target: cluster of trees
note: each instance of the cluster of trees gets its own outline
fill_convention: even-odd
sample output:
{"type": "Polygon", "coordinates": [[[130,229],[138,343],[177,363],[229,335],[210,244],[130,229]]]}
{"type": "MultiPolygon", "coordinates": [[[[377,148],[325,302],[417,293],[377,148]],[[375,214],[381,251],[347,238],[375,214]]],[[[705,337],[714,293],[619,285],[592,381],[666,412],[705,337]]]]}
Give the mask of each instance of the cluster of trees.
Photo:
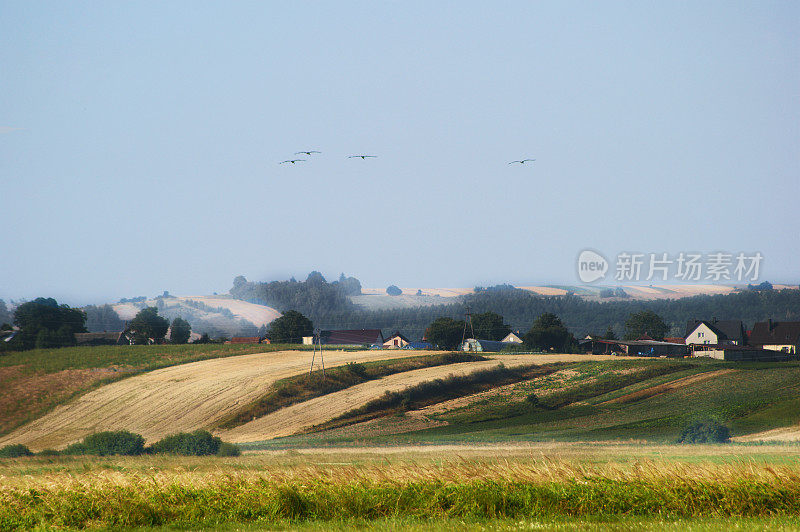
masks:
{"type": "Polygon", "coordinates": [[[450,317],[440,317],[434,320],[425,330],[425,338],[433,344],[446,349],[454,349],[458,347],[463,338],[477,338],[496,341],[502,340],[512,331],[511,327],[505,323],[503,316],[493,312],[486,312],[471,315],[470,322],[454,319],[450,317]]]}
{"type": "MultiPolygon", "coordinates": [[[[0,348],[7,350],[22,350],[71,346],[76,344],[75,334],[86,332],[90,315],[93,327],[112,332],[122,330],[123,325],[110,306],[97,307],[91,306],[84,310],[59,303],[54,298],[38,298],[32,301],[21,304],[17,307],[11,320],[19,330],[11,341],[0,344],[0,348]]],[[[170,343],[187,343],[191,333],[191,325],[179,316],[171,321],[159,315],[157,307],[148,307],[141,310],[129,324],[125,332],[131,336],[135,344],[161,343],[165,341],[166,333],[171,330],[170,343]]],[[[11,318],[4,303],[0,309],[5,311],[4,319],[11,318]]],[[[8,322],[0,324],[0,328],[9,329],[8,322]]]]}
{"type": "Polygon", "coordinates": [[[86,306],[82,309],[86,315],[86,329],[90,332],[112,332],[123,331],[125,327],[124,321],[120,319],[118,315],[111,305],[106,304],[101,306],[90,305],[86,306]]]}
{"type": "Polygon", "coordinates": [[[180,317],[175,317],[171,324],[168,319],[159,315],[157,307],[148,307],[138,312],[134,319],[129,322],[126,332],[132,335],[134,344],[147,344],[151,342],[162,343],[165,339],[166,333],[170,330],[170,342],[176,344],[184,344],[188,342],[191,334],[191,325],[185,320],[180,317]]]}
{"type": "MultiPolygon", "coordinates": [[[[491,312],[502,315],[513,330],[526,330],[535,319],[546,312],[559,316],[565,327],[577,336],[609,330],[622,332],[630,315],[643,311],[650,311],[660,316],[667,327],[666,336],[680,336],[684,334],[687,321],[696,318],[739,319],[748,324],[769,319],[800,320],[800,290],[748,290],[725,295],[703,296],[670,300],[641,301],[632,299],[605,301],[588,301],[574,295],[562,296],[541,296],[506,285],[497,287],[481,288],[475,293],[455,300],[451,304],[420,307],[369,311],[357,308],[344,311],[319,312],[313,315],[314,322],[323,329],[379,328],[385,330],[397,330],[410,337],[421,337],[428,325],[439,316],[463,321],[465,303],[480,313],[491,312]]],[[[650,336],[660,334],[654,331],[647,331],[650,336]]]]}
{"type": "MultiPolygon", "coordinates": [[[[493,312],[472,315],[472,328],[468,322],[447,317],[439,317],[428,326],[425,333],[428,341],[444,349],[457,349],[463,338],[474,338],[497,341],[503,339],[511,330],[502,316],[493,312]]],[[[529,348],[546,351],[551,350],[561,352],[575,352],[578,347],[577,340],[556,314],[545,312],[536,318],[528,331],[521,336],[525,346],[529,348]]],[[[661,317],[650,311],[641,311],[631,315],[625,323],[625,339],[633,340],[646,334],[657,340],[662,340],[668,328],[661,317]]],[[[610,340],[618,339],[610,326],[603,337],[610,340]]]]}
{"type": "Polygon", "coordinates": [[[249,282],[242,275],[235,278],[230,293],[236,298],[273,307],[282,312],[289,310],[295,310],[308,316],[317,317],[333,313],[354,311],[356,307],[350,300],[348,296],[361,294],[361,285],[358,279],[341,274],[339,280],[329,284],[319,272],[314,271],[310,273],[305,281],[299,282],[293,278],[288,281],[276,281],[265,283],[249,282]]]}
{"type": "Polygon", "coordinates": [[[9,343],[8,348],[14,350],[21,350],[67,346],[75,344],[74,333],[86,332],[85,324],[86,315],[82,310],[64,305],[59,305],[54,298],[38,298],[32,301],[19,305],[14,312],[13,324],[20,329],[18,333],[9,343]]]}

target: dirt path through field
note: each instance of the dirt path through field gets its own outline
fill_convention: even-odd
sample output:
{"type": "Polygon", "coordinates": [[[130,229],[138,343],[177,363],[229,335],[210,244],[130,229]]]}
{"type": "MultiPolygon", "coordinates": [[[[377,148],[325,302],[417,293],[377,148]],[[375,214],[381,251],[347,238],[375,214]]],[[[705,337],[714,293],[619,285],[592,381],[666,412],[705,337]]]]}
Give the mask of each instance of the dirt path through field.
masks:
{"type": "MultiPolygon", "coordinates": [[[[210,427],[218,420],[260,396],[276,380],[308,371],[311,355],[309,351],[280,351],[208,360],[161,369],[104,386],[52,411],[44,416],[1,438],[0,446],[20,442],[33,450],[49,448],[59,449],[92,433],[105,430],[128,430],[142,435],[150,442],[172,433],[210,427]]],[[[325,351],[325,365],[331,367],[353,361],[361,362],[430,354],[430,351],[396,351],[373,350],[356,352],[325,351]]]]}

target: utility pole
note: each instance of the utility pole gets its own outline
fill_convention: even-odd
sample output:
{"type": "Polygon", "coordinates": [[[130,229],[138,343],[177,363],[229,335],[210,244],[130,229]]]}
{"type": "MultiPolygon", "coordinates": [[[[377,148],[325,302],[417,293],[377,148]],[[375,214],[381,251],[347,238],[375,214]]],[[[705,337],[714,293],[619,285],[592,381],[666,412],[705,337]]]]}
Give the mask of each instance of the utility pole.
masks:
{"type": "Polygon", "coordinates": [[[474,332],[473,326],[471,318],[471,309],[469,305],[467,305],[465,311],[465,317],[464,328],[462,334],[462,339],[461,343],[462,347],[466,338],[467,322],[469,325],[472,337],[473,338],[475,337],[474,332]]]}
{"type": "Polygon", "coordinates": [[[314,332],[314,336],[312,341],[313,345],[313,352],[310,370],[309,374],[311,375],[313,372],[313,367],[318,347],[319,351],[322,369],[322,373],[323,379],[325,376],[325,369],[323,351],[321,340],[321,331],[322,330],[318,329],[314,332]]]}

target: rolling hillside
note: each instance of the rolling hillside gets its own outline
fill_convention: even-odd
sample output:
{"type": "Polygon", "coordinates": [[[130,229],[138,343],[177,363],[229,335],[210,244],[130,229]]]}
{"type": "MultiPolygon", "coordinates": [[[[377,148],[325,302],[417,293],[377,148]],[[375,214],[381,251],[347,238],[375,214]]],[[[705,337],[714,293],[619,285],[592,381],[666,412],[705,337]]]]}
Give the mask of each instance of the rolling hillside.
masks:
{"type": "MultiPolygon", "coordinates": [[[[216,422],[258,397],[276,380],[308,371],[311,355],[309,351],[275,351],[271,352],[200,361],[160,369],[108,384],[85,394],[5,436],[0,437],[0,446],[15,443],[23,443],[33,449],[61,448],[94,432],[106,430],[128,430],[142,434],[147,440],[155,440],[171,433],[213,427],[216,422]]],[[[325,352],[325,362],[328,367],[344,364],[353,360],[366,361],[397,357],[397,352],[375,350],[357,353],[340,351],[325,352]]],[[[431,352],[416,352],[422,356],[431,352]]]]}
{"type": "Polygon", "coordinates": [[[114,304],[113,308],[122,320],[131,320],[140,309],[152,305],[159,309],[159,314],[170,319],[180,316],[191,324],[193,332],[201,333],[207,332],[212,336],[255,335],[259,328],[267,325],[282,314],[275,309],[266,306],[235,299],[229,296],[188,296],[160,297],[143,301],[120,303],[114,304]]]}
{"type": "MultiPolygon", "coordinates": [[[[272,447],[319,445],[357,441],[372,443],[442,443],[457,442],[641,440],[673,442],[682,426],[694,420],[714,418],[728,424],[734,437],[743,441],[797,439],[800,416],[800,362],[735,364],[701,359],[642,359],[578,355],[490,355],[488,360],[408,370],[289,405],[224,431],[216,428],[220,423],[267,393],[277,381],[308,372],[311,354],[307,351],[275,351],[193,362],[136,375],[88,392],[1,438],[0,445],[20,442],[34,449],[61,448],[95,431],[125,429],[142,434],[149,442],[180,430],[210,429],[232,441],[272,447]],[[542,371],[521,381],[489,383],[478,389],[460,385],[447,387],[453,379],[469,377],[502,365],[507,368],[538,366],[542,371]],[[336,417],[342,420],[322,431],[321,427],[336,417]],[[365,409],[373,413],[369,416],[352,415],[365,409]]],[[[326,351],[325,361],[328,368],[354,362],[385,361],[402,357],[427,355],[431,352],[367,351],[326,351]]]]}

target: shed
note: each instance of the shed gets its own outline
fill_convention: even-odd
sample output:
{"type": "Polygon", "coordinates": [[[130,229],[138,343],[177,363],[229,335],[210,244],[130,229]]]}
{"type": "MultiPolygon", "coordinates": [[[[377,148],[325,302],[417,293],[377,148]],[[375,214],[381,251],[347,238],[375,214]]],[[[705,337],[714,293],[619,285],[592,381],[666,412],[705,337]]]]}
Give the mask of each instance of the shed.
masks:
{"type": "Polygon", "coordinates": [[[466,339],[461,346],[461,351],[478,352],[498,352],[508,347],[508,344],[500,341],[496,341],[477,339],[466,339]]]}

